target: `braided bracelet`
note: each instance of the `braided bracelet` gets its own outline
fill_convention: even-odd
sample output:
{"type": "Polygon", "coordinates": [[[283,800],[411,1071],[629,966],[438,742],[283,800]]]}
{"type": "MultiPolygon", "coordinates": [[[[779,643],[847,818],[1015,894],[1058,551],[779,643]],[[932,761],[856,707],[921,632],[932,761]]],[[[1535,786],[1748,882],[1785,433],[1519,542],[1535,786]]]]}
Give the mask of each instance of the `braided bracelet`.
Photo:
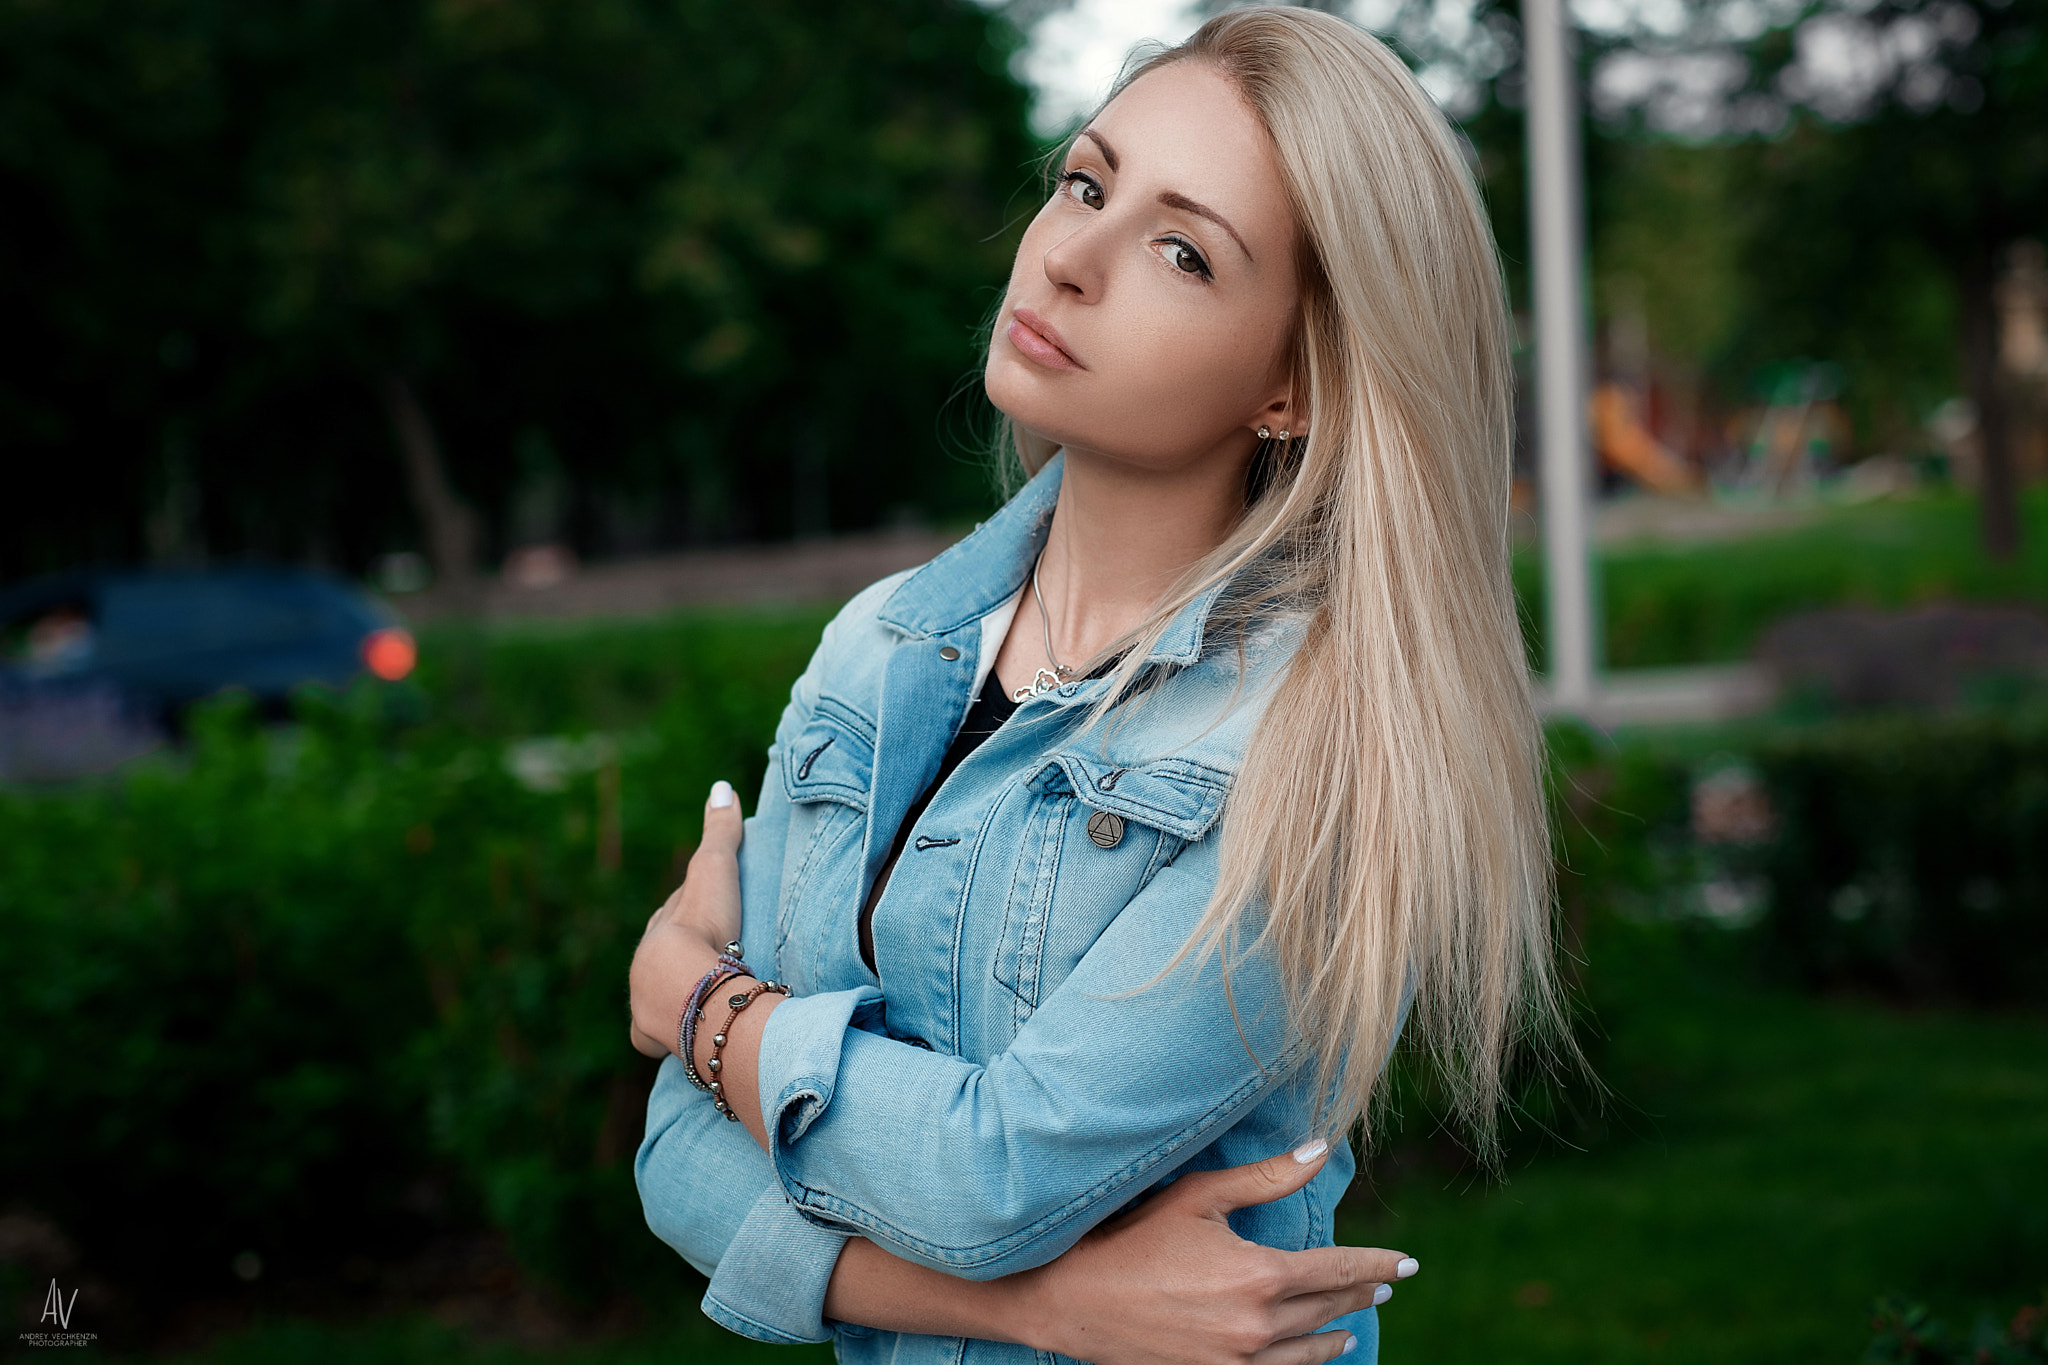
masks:
{"type": "Polygon", "coordinates": [[[741,945],[736,941],[727,943],[714,965],[697,984],[688,998],[679,1018],[677,1041],[677,1055],[684,1065],[686,1077],[697,1088],[708,1091],[709,1087],[697,1073],[694,1063],[695,1026],[701,1019],[703,1002],[707,995],[725,981],[747,973],[741,945]]]}
{"type": "Polygon", "coordinates": [[[708,1092],[710,1088],[696,1069],[694,1058],[699,1025],[703,1017],[703,1008],[699,1001],[726,984],[747,977],[751,974],[743,966],[736,969],[717,968],[700,982],[690,1004],[686,1005],[679,1023],[677,1046],[677,1055],[684,1065],[686,1078],[697,1088],[708,1092]]]}
{"type": "Polygon", "coordinates": [[[731,1026],[748,1006],[761,995],[773,992],[787,996],[792,993],[789,986],[772,981],[761,981],[746,991],[732,995],[726,1002],[731,1008],[724,1023],[712,1039],[712,1054],[706,1065],[713,1076],[708,1087],[713,1096],[715,1108],[728,1120],[737,1121],[738,1116],[726,1101],[719,1073],[722,1069],[722,1050],[727,1041],[731,1026]]]}

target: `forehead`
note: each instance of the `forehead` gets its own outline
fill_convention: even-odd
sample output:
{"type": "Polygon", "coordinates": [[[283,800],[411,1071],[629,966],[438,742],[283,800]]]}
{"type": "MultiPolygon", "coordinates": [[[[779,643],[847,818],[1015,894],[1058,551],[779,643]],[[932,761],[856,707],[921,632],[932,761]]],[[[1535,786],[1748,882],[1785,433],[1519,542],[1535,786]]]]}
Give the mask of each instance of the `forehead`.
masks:
{"type": "Polygon", "coordinates": [[[1117,152],[1117,180],[1127,191],[1135,185],[1145,192],[1175,192],[1204,203],[1228,217],[1259,259],[1291,240],[1291,218],[1272,140],[1233,82],[1210,64],[1183,60],[1144,75],[1115,98],[1090,125],[1117,152]]]}

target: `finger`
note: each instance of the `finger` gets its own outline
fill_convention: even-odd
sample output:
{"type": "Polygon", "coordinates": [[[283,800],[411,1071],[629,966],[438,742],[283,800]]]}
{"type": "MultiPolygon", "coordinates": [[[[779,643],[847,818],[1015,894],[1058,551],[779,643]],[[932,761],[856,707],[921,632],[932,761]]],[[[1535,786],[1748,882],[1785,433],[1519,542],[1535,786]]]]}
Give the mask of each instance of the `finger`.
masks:
{"type": "Polygon", "coordinates": [[[1343,1289],[1302,1295],[1285,1301],[1272,1309],[1272,1325],[1277,1334],[1304,1334],[1314,1332],[1341,1318],[1369,1307],[1382,1306],[1393,1296],[1393,1286],[1384,1283],[1363,1282],[1343,1289]]]}
{"type": "Polygon", "coordinates": [[[1327,1142],[1317,1139],[1265,1160],[1220,1170],[1199,1172],[1181,1178],[1168,1190],[1168,1195],[1215,1217],[1248,1205],[1267,1203],[1288,1196],[1306,1185],[1324,1165],[1329,1151],[1327,1142]]]}
{"type": "Polygon", "coordinates": [[[678,886],[649,916],[644,929],[651,930],[657,922],[670,913],[679,905],[683,887],[678,886]]]}
{"type": "Polygon", "coordinates": [[[1350,1355],[1356,1348],[1356,1338],[1348,1330],[1339,1330],[1283,1339],[1250,1356],[1251,1365],[1315,1365],[1350,1355]]]}
{"type": "Polygon", "coordinates": [[[736,793],[729,783],[721,779],[713,784],[705,808],[703,839],[697,852],[692,858],[693,865],[701,857],[736,857],[742,834],[742,817],[736,793]]]}
{"type": "Polygon", "coordinates": [[[1284,1253],[1284,1273],[1290,1285],[1289,1295],[1340,1290],[1363,1284],[1389,1283],[1407,1278],[1418,1272],[1419,1264],[1402,1252],[1376,1248],[1333,1246],[1284,1253]]]}

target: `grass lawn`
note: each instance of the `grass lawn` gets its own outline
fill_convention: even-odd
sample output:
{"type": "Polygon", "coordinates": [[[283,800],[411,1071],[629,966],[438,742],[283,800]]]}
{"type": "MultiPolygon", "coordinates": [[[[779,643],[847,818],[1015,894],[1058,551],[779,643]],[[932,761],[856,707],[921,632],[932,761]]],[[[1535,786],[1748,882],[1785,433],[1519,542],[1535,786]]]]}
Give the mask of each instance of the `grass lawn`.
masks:
{"type": "Polygon", "coordinates": [[[1609,1031],[1600,1071],[1614,1092],[1606,1131],[1577,1152],[1553,1150],[1513,1169],[1506,1185],[1477,1184],[1471,1176],[1409,1175],[1351,1205],[1344,1240],[1406,1249],[1425,1266],[1384,1311],[1383,1358],[1393,1365],[1415,1362],[1852,1362],[1861,1358],[1873,1298],[1906,1293],[1966,1328],[1980,1310],[2005,1314],[2048,1289],[2048,1019],[1898,1011],[1867,1002],[1817,1001],[1741,988],[1719,971],[1688,970],[1677,938],[1595,955],[1601,1016],[1609,1031]]]}
{"type": "MultiPolygon", "coordinates": [[[[1629,544],[1607,548],[1599,557],[1606,660],[1611,667],[1632,668],[1730,661],[1746,657],[1761,632],[1786,612],[1842,604],[1897,608],[1938,600],[2048,602],[2048,485],[2029,490],[2023,502],[2025,529],[2022,552],[2009,564],[1992,563],[1981,550],[1975,500],[1952,491],[1831,509],[1807,525],[1736,540],[1673,545],[1629,544]]],[[[1543,621],[1540,551],[1531,548],[1517,554],[1515,574],[1534,660],[1541,666],[1543,621]]]]}

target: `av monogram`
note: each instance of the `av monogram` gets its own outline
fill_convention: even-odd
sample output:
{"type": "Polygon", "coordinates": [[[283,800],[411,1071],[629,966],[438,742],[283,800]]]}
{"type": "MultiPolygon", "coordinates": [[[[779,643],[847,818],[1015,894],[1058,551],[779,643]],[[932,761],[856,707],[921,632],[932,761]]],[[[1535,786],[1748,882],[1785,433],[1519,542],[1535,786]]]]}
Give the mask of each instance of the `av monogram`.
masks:
{"type": "Polygon", "coordinates": [[[46,1322],[53,1319],[57,1320],[60,1330],[68,1330],[70,1317],[79,1290],[74,1289],[67,1300],[53,1279],[50,1284],[41,1320],[46,1322]]]}

